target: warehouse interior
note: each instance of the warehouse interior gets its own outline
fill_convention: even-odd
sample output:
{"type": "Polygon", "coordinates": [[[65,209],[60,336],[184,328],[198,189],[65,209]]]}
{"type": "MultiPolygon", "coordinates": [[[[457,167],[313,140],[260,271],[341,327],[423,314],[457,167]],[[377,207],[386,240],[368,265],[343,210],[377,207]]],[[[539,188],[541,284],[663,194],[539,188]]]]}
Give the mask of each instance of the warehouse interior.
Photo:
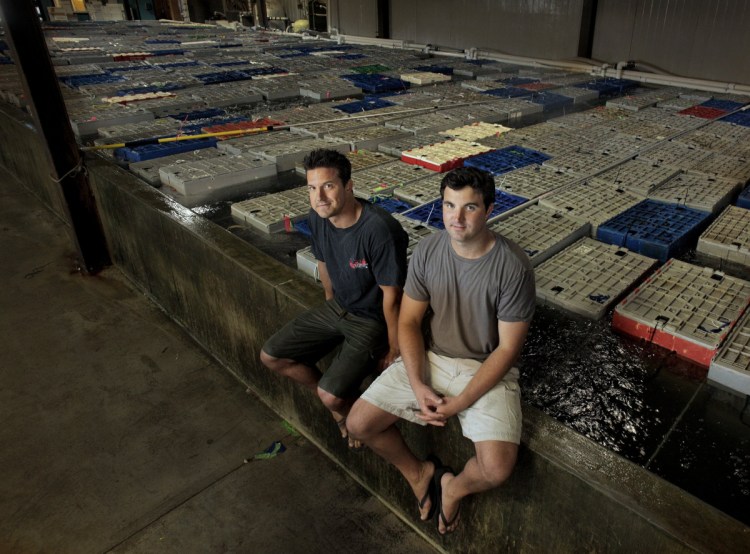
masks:
{"type": "MultiPolygon", "coordinates": [[[[576,0],[424,1],[361,0],[345,2],[142,0],[98,2],[36,0],[24,9],[0,0],[3,24],[0,76],[1,165],[69,228],[82,274],[93,275],[112,265],[239,381],[343,468],[402,519],[408,520],[410,497],[378,461],[346,450],[310,399],[273,379],[256,359],[266,334],[321,297],[306,221],[308,207],[301,158],[321,145],[345,152],[352,161],[356,194],[392,212],[410,236],[410,247],[441,228],[439,182],[445,172],[465,164],[493,172],[497,189],[491,228],[519,243],[536,267],[538,310],[520,362],[524,400],[524,453],[509,485],[471,502],[461,531],[447,540],[424,528],[418,531],[435,549],[451,552],[541,551],[557,540],[559,551],[620,551],[652,547],[675,551],[738,551],[750,544],[750,190],[750,68],[746,60],[747,1],[576,0]],[[28,159],[45,155],[58,178],[49,182],[28,159]]],[[[416,448],[460,461],[468,445],[454,426],[449,438],[409,428],[404,431],[416,448]]]]}

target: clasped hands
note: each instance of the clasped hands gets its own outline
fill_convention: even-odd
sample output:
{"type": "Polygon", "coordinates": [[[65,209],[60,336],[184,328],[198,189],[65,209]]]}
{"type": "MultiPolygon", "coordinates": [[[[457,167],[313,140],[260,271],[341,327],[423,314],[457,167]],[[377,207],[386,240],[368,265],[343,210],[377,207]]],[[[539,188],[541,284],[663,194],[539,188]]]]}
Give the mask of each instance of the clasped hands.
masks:
{"type": "Polygon", "coordinates": [[[430,425],[439,426],[445,426],[447,420],[465,408],[458,397],[451,397],[443,396],[437,393],[427,385],[421,385],[414,391],[421,410],[415,412],[416,417],[430,425]]]}

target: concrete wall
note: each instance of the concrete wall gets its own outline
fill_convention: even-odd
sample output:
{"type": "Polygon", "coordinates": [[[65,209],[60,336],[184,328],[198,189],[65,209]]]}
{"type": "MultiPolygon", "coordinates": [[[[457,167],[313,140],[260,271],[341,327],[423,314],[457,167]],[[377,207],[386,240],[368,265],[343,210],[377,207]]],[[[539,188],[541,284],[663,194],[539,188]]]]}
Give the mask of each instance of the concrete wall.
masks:
{"type": "MultiPolygon", "coordinates": [[[[353,453],[346,447],[319,401],[306,391],[270,373],[257,362],[259,349],[268,334],[304,308],[322,299],[322,291],[301,274],[273,260],[229,232],[186,209],[107,160],[96,157],[86,161],[113,258],[117,266],[258,396],[284,416],[409,521],[415,521],[415,500],[397,472],[368,451],[353,453]]],[[[475,553],[498,552],[741,552],[750,549],[749,529],[668,483],[573,432],[537,410],[524,405],[525,428],[517,470],[505,486],[464,503],[462,529],[442,544],[450,552],[475,553]]],[[[454,421],[446,430],[424,429],[409,424],[403,427],[406,439],[420,455],[435,451],[446,462],[460,468],[472,451],[472,444],[463,437],[454,421]]],[[[3,116],[0,120],[1,161],[8,169],[23,170],[18,161],[38,157],[32,131],[20,124],[12,128],[3,116]]],[[[440,542],[432,525],[424,525],[423,531],[440,542]]]]}
{"type": "MultiPolygon", "coordinates": [[[[328,11],[329,23],[329,31],[333,28],[338,29],[340,34],[344,34],[375,38],[378,30],[377,7],[377,0],[329,0],[329,7],[328,11]]],[[[400,2],[391,2],[392,9],[396,4],[400,4],[400,2]]]]}

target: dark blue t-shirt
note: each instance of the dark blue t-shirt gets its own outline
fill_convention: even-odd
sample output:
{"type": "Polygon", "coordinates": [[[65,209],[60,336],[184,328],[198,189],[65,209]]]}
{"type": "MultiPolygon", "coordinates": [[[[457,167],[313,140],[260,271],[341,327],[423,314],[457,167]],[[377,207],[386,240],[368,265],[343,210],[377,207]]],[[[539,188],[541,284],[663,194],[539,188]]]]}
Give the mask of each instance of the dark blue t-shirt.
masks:
{"type": "Polygon", "coordinates": [[[406,276],[406,250],[408,243],[408,236],[399,223],[385,211],[365,201],[360,201],[363,209],[358,221],[349,228],[338,229],[326,219],[320,218],[312,208],[308,217],[312,236],[312,251],[316,259],[325,263],[332,283],[335,299],[341,307],[353,314],[382,321],[384,317],[382,309],[382,292],[379,286],[394,286],[403,287],[406,276]]]}

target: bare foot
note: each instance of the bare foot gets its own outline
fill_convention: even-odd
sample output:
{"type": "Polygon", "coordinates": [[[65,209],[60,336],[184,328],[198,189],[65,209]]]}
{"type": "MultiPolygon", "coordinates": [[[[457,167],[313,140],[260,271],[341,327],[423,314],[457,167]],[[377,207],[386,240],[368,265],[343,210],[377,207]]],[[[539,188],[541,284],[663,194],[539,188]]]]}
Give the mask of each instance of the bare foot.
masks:
{"type": "Polygon", "coordinates": [[[442,473],[440,480],[442,494],[441,499],[439,516],[438,521],[438,532],[443,535],[452,533],[457,529],[460,519],[460,499],[453,498],[449,493],[449,484],[456,476],[450,472],[442,473]]]}
{"type": "Polygon", "coordinates": [[[348,446],[353,449],[360,449],[364,446],[360,441],[353,438],[349,436],[348,430],[346,426],[346,416],[341,414],[337,412],[332,412],[334,420],[338,427],[341,434],[342,438],[346,438],[348,442],[348,446]]]}
{"type": "Polygon", "coordinates": [[[421,521],[429,521],[433,516],[437,507],[437,499],[435,495],[435,487],[433,481],[434,474],[439,464],[437,458],[431,455],[426,461],[422,462],[418,479],[412,486],[413,491],[418,500],[418,506],[421,521]]]}

